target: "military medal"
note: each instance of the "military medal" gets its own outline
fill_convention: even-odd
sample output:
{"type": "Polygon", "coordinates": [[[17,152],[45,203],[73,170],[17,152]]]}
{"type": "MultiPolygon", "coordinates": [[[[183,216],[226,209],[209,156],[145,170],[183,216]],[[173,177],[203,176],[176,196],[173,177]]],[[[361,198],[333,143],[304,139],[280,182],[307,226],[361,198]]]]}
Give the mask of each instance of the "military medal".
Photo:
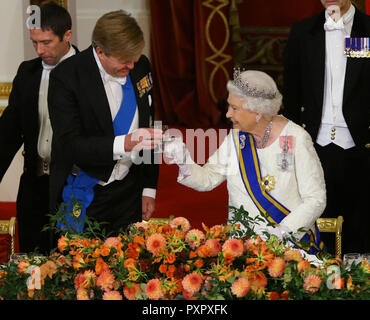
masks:
{"type": "Polygon", "coordinates": [[[239,144],[240,149],[244,149],[245,148],[245,144],[246,136],[243,134],[241,134],[240,137],[240,146],[239,144]]]}
{"type": "Polygon", "coordinates": [[[350,56],[351,46],[351,38],[347,37],[345,39],[345,49],[344,53],[347,57],[350,56]]]}
{"type": "Polygon", "coordinates": [[[293,162],[293,145],[294,139],[293,141],[293,136],[280,136],[279,141],[282,151],[277,157],[277,164],[279,168],[283,171],[286,171],[292,166],[293,162]]]}
{"type": "Polygon", "coordinates": [[[152,86],[152,79],[151,72],[148,73],[148,74],[139,81],[136,83],[139,94],[140,98],[141,97],[147,92],[151,90],[152,86]]]}

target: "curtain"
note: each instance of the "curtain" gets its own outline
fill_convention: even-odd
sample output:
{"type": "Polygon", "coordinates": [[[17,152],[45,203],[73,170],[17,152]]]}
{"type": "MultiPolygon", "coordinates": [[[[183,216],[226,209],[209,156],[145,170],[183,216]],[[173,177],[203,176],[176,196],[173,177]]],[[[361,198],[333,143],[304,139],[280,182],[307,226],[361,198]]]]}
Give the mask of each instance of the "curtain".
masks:
{"type": "Polygon", "coordinates": [[[165,124],[193,128],[200,128],[222,126],[225,122],[226,99],[227,97],[226,84],[232,69],[232,59],[228,38],[228,26],[227,22],[228,12],[227,1],[212,1],[188,0],[184,1],[172,0],[151,0],[151,51],[152,73],[154,85],[154,100],[156,108],[156,118],[165,124]],[[226,24],[223,18],[226,17],[226,24]]]}

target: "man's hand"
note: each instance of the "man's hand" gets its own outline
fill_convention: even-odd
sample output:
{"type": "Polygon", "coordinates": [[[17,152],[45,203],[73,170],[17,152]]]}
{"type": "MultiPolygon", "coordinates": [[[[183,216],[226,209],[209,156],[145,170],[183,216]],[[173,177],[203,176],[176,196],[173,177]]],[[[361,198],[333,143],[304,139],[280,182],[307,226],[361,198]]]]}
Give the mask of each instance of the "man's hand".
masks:
{"type": "Polygon", "coordinates": [[[146,221],[148,221],[151,217],[155,210],[155,199],[151,197],[146,196],[142,196],[142,219],[146,221]]]}
{"type": "Polygon", "coordinates": [[[164,132],[160,129],[146,128],[140,128],[125,136],[125,151],[130,151],[134,150],[139,151],[145,149],[154,149],[161,141],[164,132]]]}

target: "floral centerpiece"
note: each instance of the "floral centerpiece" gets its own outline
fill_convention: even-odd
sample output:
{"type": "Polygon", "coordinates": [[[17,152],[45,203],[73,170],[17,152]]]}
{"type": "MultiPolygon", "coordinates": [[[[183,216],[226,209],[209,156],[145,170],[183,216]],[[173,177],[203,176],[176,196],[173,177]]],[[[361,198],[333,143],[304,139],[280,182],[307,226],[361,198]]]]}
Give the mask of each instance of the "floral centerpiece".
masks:
{"type": "Polygon", "coordinates": [[[254,231],[254,226],[259,223],[260,217],[252,219],[244,209],[233,208],[235,216],[227,225],[203,226],[202,230],[192,228],[187,218],[177,217],[166,223],[139,222],[132,225],[127,231],[111,236],[100,233],[101,226],[86,219],[85,231],[81,233],[63,232],[58,241],[58,247],[46,257],[41,257],[31,254],[18,261],[12,261],[0,267],[0,299],[74,299],[83,300],[102,299],[106,300],[139,299],[197,299],[201,300],[214,299],[270,299],[370,299],[370,263],[365,260],[346,269],[341,260],[328,256],[322,258],[322,264],[318,266],[312,265],[305,259],[300,251],[287,245],[287,240],[281,241],[274,235],[259,236],[254,231]]]}

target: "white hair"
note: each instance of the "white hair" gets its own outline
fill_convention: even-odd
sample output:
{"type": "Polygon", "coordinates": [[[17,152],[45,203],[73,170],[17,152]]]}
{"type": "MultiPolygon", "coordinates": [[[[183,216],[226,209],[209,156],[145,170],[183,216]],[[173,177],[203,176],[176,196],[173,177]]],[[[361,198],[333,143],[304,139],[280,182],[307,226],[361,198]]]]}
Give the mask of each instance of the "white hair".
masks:
{"type": "Polygon", "coordinates": [[[250,95],[244,91],[231,80],[227,84],[227,88],[228,92],[238,97],[243,102],[242,107],[256,113],[262,114],[265,118],[270,118],[276,115],[280,109],[282,102],[282,96],[279,91],[274,80],[267,74],[265,72],[253,70],[249,70],[240,73],[240,79],[243,84],[248,84],[248,87],[256,90],[259,92],[264,92],[270,94],[276,93],[274,98],[270,99],[263,97],[259,97],[258,94],[255,96],[250,95]]]}

